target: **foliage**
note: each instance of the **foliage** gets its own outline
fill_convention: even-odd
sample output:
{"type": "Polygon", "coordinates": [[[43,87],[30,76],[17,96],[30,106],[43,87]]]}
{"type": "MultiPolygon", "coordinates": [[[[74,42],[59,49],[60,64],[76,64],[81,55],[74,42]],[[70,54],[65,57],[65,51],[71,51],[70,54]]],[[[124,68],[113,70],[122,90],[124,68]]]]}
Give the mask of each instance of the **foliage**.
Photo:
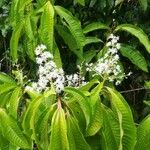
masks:
{"type": "MultiPolygon", "coordinates": [[[[128,100],[131,95],[121,94],[120,90],[128,90],[132,85],[131,81],[136,74],[139,80],[132,81],[141,86],[145,80],[145,88],[147,91],[150,87],[148,74],[150,64],[149,59],[150,47],[149,34],[150,28],[148,27],[147,15],[149,12],[149,0],[130,1],[122,0],[71,0],[67,1],[43,0],[13,0],[10,2],[6,0],[0,1],[0,20],[3,20],[0,24],[0,41],[3,41],[0,47],[2,55],[0,78],[0,149],[16,150],[21,149],[56,150],[96,150],[100,149],[105,150],[141,150],[143,149],[148,150],[150,145],[150,117],[145,109],[149,109],[149,100],[148,95],[145,91],[145,98],[139,99],[139,104],[134,104],[128,100]],[[28,87],[32,87],[36,82],[40,76],[40,72],[36,73],[38,67],[42,66],[43,62],[37,64],[37,57],[42,54],[35,54],[35,49],[39,48],[41,44],[45,44],[46,54],[51,54],[53,59],[45,60],[45,64],[51,63],[55,67],[48,69],[59,74],[58,80],[62,77],[64,82],[64,86],[60,92],[57,92],[55,83],[56,77],[49,79],[47,90],[37,91],[28,87]],[[114,64],[119,66],[121,75],[124,74],[119,83],[122,82],[119,86],[114,85],[115,81],[110,81],[111,73],[100,73],[94,74],[93,70],[90,71],[86,69],[97,67],[97,63],[101,59],[108,61],[109,51],[117,50],[118,59],[114,64]],[[56,70],[64,70],[61,76],[56,70]],[[109,37],[112,35],[118,35],[118,40],[115,41],[117,36],[109,37]],[[132,76],[128,77],[130,71],[134,74],[132,76]],[[146,106],[143,110],[143,99],[146,106]],[[83,79],[87,82],[82,84],[83,79]],[[72,86],[76,79],[75,86],[72,86]],[[142,109],[142,113],[137,111],[142,109]],[[127,77],[129,78],[123,81],[127,77]],[[117,43],[118,41],[122,44],[117,43]]],[[[114,53],[110,52],[111,57],[115,57],[114,53]]]]}

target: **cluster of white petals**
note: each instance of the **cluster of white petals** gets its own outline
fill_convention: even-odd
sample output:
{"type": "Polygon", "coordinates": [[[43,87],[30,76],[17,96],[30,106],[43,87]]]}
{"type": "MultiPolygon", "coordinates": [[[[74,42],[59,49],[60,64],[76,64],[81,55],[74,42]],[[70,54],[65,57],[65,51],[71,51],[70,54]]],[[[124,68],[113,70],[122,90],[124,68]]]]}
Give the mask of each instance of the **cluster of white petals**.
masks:
{"type": "Polygon", "coordinates": [[[107,41],[106,45],[108,48],[108,50],[106,52],[103,57],[99,58],[97,62],[94,64],[87,64],[87,71],[94,71],[95,73],[95,75],[99,75],[108,80],[111,82],[115,82],[116,85],[120,84],[124,77],[125,77],[125,73],[123,72],[119,63],[119,58],[118,51],[120,48],[120,43],[118,43],[119,37],[112,34],[110,34],[110,35],[107,39],[108,43],[107,41]]]}
{"type": "Polygon", "coordinates": [[[38,76],[38,81],[36,82],[32,82],[31,86],[26,86],[26,90],[33,90],[38,92],[39,93],[46,91],[51,85],[53,85],[57,94],[59,94],[64,90],[64,86],[69,86],[78,87],[81,85],[85,84],[85,79],[78,74],[65,75],[63,69],[61,68],[58,69],[53,59],[53,55],[50,52],[46,51],[46,46],[41,44],[35,50],[36,58],[36,62],[38,66],[38,72],[37,70],[38,76]]]}
{"type": "Polygon", "coordinates": [[[73,74],[64,76],[66,77],[66,85],[68,86],[77,87],[77,88],[81,86],[81,85],[85,85],[86,84],[85,80],[86,79],[79,74],[80,73],[77,73],[73,74]]]}
{"type": "MultiPolygon", "coordinates": [[[[41,44],[35,49],[36,59],[36,63],[37,63],[39,68],[38,69],[38,80],[37,82],[33,82],[30,89],[31,91],[31,88],[36,91],[40,93],[41,92],[46,91],[52,84],[55,88],[57,94],[61,93],[64,89],[64,84],[65,80],[64,76],[64,72],[62,68],[58,69],[53,59],[53,55],[50,52],[46,51],[46,46],[41,44]]],[[[29,89],[29,86],[25,87],[29,89]]]]}

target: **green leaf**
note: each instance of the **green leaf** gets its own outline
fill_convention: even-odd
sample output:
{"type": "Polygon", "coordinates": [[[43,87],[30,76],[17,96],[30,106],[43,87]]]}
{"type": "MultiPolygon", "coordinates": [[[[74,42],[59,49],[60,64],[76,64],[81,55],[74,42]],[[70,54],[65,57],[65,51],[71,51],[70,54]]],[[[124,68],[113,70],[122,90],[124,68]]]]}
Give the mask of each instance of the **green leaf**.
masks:
{"type": "Polygon", "coordinates": [[[11,94],[11,91],[6,93],[0,94],[0,107],[2,108],[6,108],[8,102],[9,102],[11,94]]]}
{"type": "Polygon", "coordinates": [[[68,114],[66,119],[67,121],[67,133],[69,141],[69,146],[71,150],[90,150],[90,148],[85,139],[81,131],[80,132],[80,128],[79,128],[77,120],[69,114],[68,114]]]}
{"type": "Polygon", "coordinates": [[[72,15],[68,10],[63,8],[64,7],[59,6],[55,6],[55,9],[57,13],[61,18],[65,20],[66,23],[65,24],[68,28],[76,41],[77,44],[80,49],[80,53],[83,54],[83,47],[85,44],[85,37],[83,33],[83,30],[82,30],[80,21],[78,20],[73,16],[72,15]]]}
{"type": "Polygon", "coordinates": [[[86,34],[92,31],[96,30],[105,29],[109,30],[110,28],[106,25],[100,22],[94,22],[86,26],[83,30],[84,34],[86,34]]]}
{"type": "Polygon", "coordinates": [[[128,45],[122,44],[121,47],[120,51],[123,56],[126,57],[134,64],[142,70],[146,72],[148,72],[147,65],[146,61],[144,57],[140,52],[136,50],[132,47],[128,45]]]}
{"type": "Polygon", "coordinates": [[[115,150],[119,149],[120,141],[121,137],[120,132],[119,121],[116,117],[112,110],[104,106],[102,107],[103,117],[103,127],[100,133],[102,143],[101,141],[101,143],[102,149],[106,150],[108,149],[115,150]]]}
{"type": "Polygon", "coordinates": [[[94,86],[96,84],[100,83],[99,82],[97,79],[93,79],[85,85],[78,89],[82,91],[87,91],[91,89],[93,85],[94,86]]]}
{"type": "Polygon", "coordinates": [[[115,2],[115,6],[116,6],[124,2],[124,0],[116,0],[115,2]]]}
{"type": "Polygon", "coordinates": [[[17,89],[16,87],[12,93],[11,97],[10,98],[8,110],[9,110],[9,115],[15,117],[13,118],[17,119],[18,111],[19,102],[21,93],[21,87],[17,87],[17,89]]]}
{"type": "Polygon", "coordinates": [[[49,150],[69,150],[69,145],[67,137],[67,126],[65,118],[65,113],[63,109],[62,110],[61,106],[58,106],[58,108],[55,112],[52,119],[51,128],[51,132],[50,141],[49,150]]]}
{"type": "Polygon", "coordinates": [[[86,126],[87,124],[87,127],[90,122],[91,113],[91,109],[87,98],[83,93],[76,89],[71,87],[66,87],[64,91],[67,93],[72,94],[72,96],[76,98],[77,99],[80,106],[84,113],[86,120],[86,126]]]}
{"type": "Polygon", "coordinates": [[[99,83],[95,88],[91,90],[90,101],[90,105],[92,109],[92,113],[91,120],[86,132],[87,136],[92,136],[96,134],[100,129],[102,126],[103,119],[102,114],[101,102],[100,97],[100,93],[103,87],[103,82],[101,83],[99,83]]]}
{"type": "Polygon", "coordinates": [[[130,33],[139,39],[140,42],[145,46],[146,50],[150,53],[150,42],[147,35],[146,35],[142,29],[136,26],[129,24],[124,24],[117,26],[118,27],[114,30],[116,31],[120,31],[118,30],[125,31],[126,31],[130,33]]]}
{"type": "Polygon", "coordinates": [[[15,120],[8,116],[4,110],[0,108],[0,118],[1,122],[0,123],[2,127],[2,133],[4,137],[14,145],[21,147],[19,148],[30,149],[31,147],[26,138],[23,134],[21,130],[17,124],[15,120]]]}
{"type": "Polygon", "coordinates": [[[77,2],[78,3],[83,6],[85,6],[85,0],[76,0],[77,2]]]}
{"type": "Polygon", "coordinates": [[[0,94],[2,94],[11,90],[15,88],[16,86],[16,85],[5,83],[3,84],[1,84],[0,87],[0,94]]]}
{"type": "Polygon", "coordinates": [[[103,41],[96,37],[86,37],[85,45],[87,45],[93,43],[98,43],[103,42],[103,41]]]}
{"type": "Polygon", "coordinates": [[[65,26],[57,25],[56,28],[59,34],[63,39],[65,43],[66,44],[67,44],[70,50],[80,58],[82,59],[82,53],[80,51],[80,47],[78,46],[76,41],[72,34],[70,33],[69,28],[68,30],[65,26]]]}
{"type": "Polygon", "coordinates": [[[35,57],[34,53],[34,49],[35,51],[36,44],[35,40],[33,27],[31,23],[31,19],[30,16],[27,16],[25,20],[25,25],[24,29],[25,27],[25,32],[27,37],[25,38],[26,44],[25,46],[26,52],[30,58],[30,59],[34,60],[34,55],[35,57]]]}
{"type": "Polygon", "coordinates": [[[54,36],[54,9],[51,3],[50,2],[49,0],[44,6],[44,12],[42,14],[41,19],[40,32],[39,30],[40,35],[39,35],[41,39],[41,42],[46,45],[51,52],[53,52],[53,48],[54,36]]]}
{"type": "Polygon", "coordinates": [[[38,115],[36,119],[35,118],[33,125],[34,123],[35,129],[34,127],[35,131],[34,131],[35,133],[36,138],[40,139],[39,140],[39,143],[38,143],[42,149],[48,149],[49,138],[48,134],[50,127],[50,121],[48,120],[51,120],[54,113],[56,109],[56,104],[52,105],[49,105],[51,106],[45,109],[42,109],[40,115],[38,115]]]}
{"type": "Polygon", "coordinates": [[[146,11],[148,6],[148,0],[139,0],[139,2],[143,10],[146,11]]]}
{"type": "Polygon", "coordinates": [[[132,113],[129,106],[120,93],[119,93],[115,90],[107,87],[108,92],[110,93],[112,106],[113,110],[113,111],[116,115],[118,119],[120,128],[120,148],[123,148],[123,150],[127,150],[128,149],[133,150],[136,142],[136,129],[133,118],[132,113]]]}
{"type": "Polygon", "coordinates": [[[19,23],[18,24],[14,30],[13,30],[10,42],[10,54],[14,62],[17,62],[18,56],[18,49],[19,39],[21,36],[21,32],[23,28],[24,24],[24,21],[22,21],[19,23]]]}
{"type": "Polygon", "coordinates": [[[28,106],[26,111],[23,117],[22,125],[24,132],[25,133],[30,137],[32,136],[32,132],[34,124],[31,124],[32,120],[34,120],[35,117],[38,110],[38,108],[42,101],[43,100],[41,96],[34,99],[34,100],[30,102],[29,106],[28,106]]]}
{"type": "MultiPolygon", "coordinates": [[[[93,136],[94,135],[101,129],[103,122],[102,110],[100,101],[97,101],[96,103],[93,111],[94,111],[92,115],[90,123],[86,131],[86,135],[89,136],[93,136]]],[[[91,100],[93,100],[92,98],[91,100]]]]}
{"type": "Polygon", "coordinates": [[[55,41],[53,46],[54,46],[53,54],[54,58],[54,62],[55,62],[57,67],[60,68],[62,68],[62,63],[60,53],[57,45],[55,41]]]}
{"type": "Polygon", "coordinates": [[[149,150],[150,144],[150,115],[148,115],[140,124],[137,129],[137,142],[135,148],[137,150],[149,150]]]}
{"type": "Polygon", "coordinates": [[[14,78],[12,78],[6,74],[2,72],[0,74],[0,81],[4,83],[7,83],[16,85],[16,82],[12,79],[14,78]]]}
{"type": "Polygon", "coordinates": [[[96,54],[96,51],[94,50],[89,50],[86,52],[84,52],[84,58],[86,63],[89,63],[93,58],[96,54]]]}

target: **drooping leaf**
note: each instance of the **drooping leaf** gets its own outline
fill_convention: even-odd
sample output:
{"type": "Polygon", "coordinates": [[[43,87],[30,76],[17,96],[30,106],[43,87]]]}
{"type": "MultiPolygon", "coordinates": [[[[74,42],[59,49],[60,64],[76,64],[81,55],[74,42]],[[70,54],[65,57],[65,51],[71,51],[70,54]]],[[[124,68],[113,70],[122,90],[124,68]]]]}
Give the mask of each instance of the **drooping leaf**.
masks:
{"type": "Polygon", "coordinates": [[[150,115],[148,115],[140,124],[137,129],[137,142],[135,148],[136,150],[140,150],[145,149],[143,150],[148,150],[150,146],[150,115]]]}
{"type": "Polygon", "coordinates": [[[100,101],[97,101],[94,108],[92,109],[94,109],[93,112],[90,123],[86,131],[86,135],[88,136],[92,136],[96,134],[101,128],[103,123],[103,119],[102,110],[101,106],[100,101]]]}
{"type": "Polygon", "coordinates": [[[103,106],[102,110],[103,114],[103,127],[100,133],[101,139],[100,138],[101,142],[101,148],[105,150],[110,149],[114,150],[119,149],[120,141],[121,137],[120,132],[119,121],[116,117],[112,110],[111,110],[108,108],[104,106],[103,106]]]}
{"type": "Polygon", "coordinates": [[[56,26],[56,28],[59,34],[63,39],[64,41],[68,46],[70,50],[80,58],[82,58],[82,53],[80,53],[80,47],[78,46],[76,41],[72,34],[70,33],[69,29],[66,28],[66,27],[59,25],[60,26],[56,26]]]}
{"type": "Polygon", "coordinates": [[[11,97],[10,98],[8,110],[9,110],[9,114],[15,118],[16,119],[17,119],[18,109],[20,97],[21,91],[21,87],[17,87],[17,89],[16,87],[12,93],[11,97]]]}
{"type": "Polygon", "coordinates": [[[22,21],[19,23],[18,24],[16,27],[13,31],[10,42],[10,54],[14,62],[17,62],[18,56],[18,49],[19,39],[21,35],[21,31],[22,31],[24,25],[24,21],[22,21]]]}
{"type": "Polygon", "coordinates": [[[111,96],[110,98],[111,98],[112,107],[114,112],[118,117],[120,130],[120,145],[119,147],[124,149],[122,150],[124,150],[128,149],[133,150],[136,142],[136,128],[133,119],[132,113],[129,106],[120,93],[113,89],[107,87],[107,89],[111,96]]]}
{"type": "Polygon", "coordinates": [[[146,72],[148,72],[147,65],[146,61],[144,57],[140,52],[136,50],[132,47],[128,45],[122,44],[121,47],[120,51],[123,56],[128,58],[131,62],[142,70],[146,72]]]}
{"type": "Polygon", "coordinates": [[[67,135],[67,126],[65,117],[65,113],[63,109],[62,109],[59,105],[58,108],[55,112],[52,119],[51,128],[51,132],[50,141],[49,150],[69,150],[69,145],[67,135]]]}
{"type": "Polygon", "coordinates": [[[139,2],[143,10],[146,11],[148,6],[148,0],[139,0],[139,2]]]}
{"type": "Polygon", "coordinates": [[[64,91],[67,93],[72,94],[73,97],[75,97],[84,113],[86,119],[86,123],[87,127],[90,121],[91,114],[91,110],[88,100],[86,96],[84,96],[84,94],[78,90],[70,87],[66,87],[64,91]]]}
{"type": "Polygon", "coordinates": [[[9,102],[11,94],[11,91],[6,93],[0,94],[0,107],[2,108],[6,108],[8,102],[9,102]]]}
{"type": "Polygon", "coordinates": [[[124,2],[124,0],[115,0],[115,6],[116,6],[124,2]]]}
{"type": "Polygon", "coordinates": [[[2,127],[2,133],[4,137],[14,145],[21,147],[19,148],[30,149],[31,147],[26,138],[23,134],[21,130],[17,124],[15,120],[8,116],[4,110],[0,108],[0,118],[1,122],[0,123],[2,127]]]}
{"type": "Polygon", "coordinates": [[[85,6],[85,0],[77,0],[77,4],[78,3],[83,6],[85,6]]]}
{"type": "Polygon", "coordinates": [[[34,60],[34,52],[36,45],[36,41],[34,35],[34,30],[32,25],[30,16],[27,16],[25,20],[25,25],[24,29],[25,27],[26,39],[25,37],[26,45],[25,46],[26,52],[31,59],[34,60]]]}
{"type": "Polygon", "coordinates": [[[57,67],[60,68],[62,68],[62,62],[60,53],[57,45],[55,41],[53,47],[54,45],[53,57],[54,55],[54,62],[55,62],[57,67]]]}
{"type": "Polygon", "coordinates": [[[12,79],[14,78],[12,78],[6,74],[2,72],[0,74],[0,81],[4,83],[13,84],[15,85],[17,83],[12,79]]]}
{"type": "Polygon", "coordinates": [[[23,117],[22,125],[24,132],[25,133],[30,137],[32,136],[32,132],[33,128],[31,128],[35,125],[33,124],[31,124],[31,120],[33,120],[35,118],[38,108],[42,101],[43,100],[41,96],[40,96],[36,98],[32,101],[30,103],[23,117]]]}
{"type": "Polygon", "coordinates": [[[71,150],[90,150],[90,148],[85,139],[81,131],[80,132],[80,128],[79,128],[77,120],[69,114],[68,115],[66,119],[67,121],[67,133],[69,141],[69,146],[71,150]]]}
{"type": "Polygon", "coordinates": [[[83,30],[84,34],[86,34],[95,30],[105,29],[109,30],[109,27],[106,25],[100,22],[96,22],[92,23],[86,26],[83,30]]]}
{"type": "Polygon", "coordinates": [[[56,109],[55,105],[56,106],[55,104],[47,108],[42,110],[41,114],[39,115],[38,116],[34,121],[36,122],[34,122],[35,126],[34,124],[35,128],[34,127],[35,131],[34,130],[36,138],[38,138],[39,142],[38,144],[39,144],[42,149],[48,149],[49,138],[48,133],[50,128],[50,124],[49,120],[51,120],[54,113],[56,109]]]}
{"type": "Polygon", "coordinates": [[[92,113],[91,118],[91,120],[86,132],[87,136],[92,136],[96,134],[100,129],[102,127],[103,119],[101,104],[100,93],[102,90],[103,86],[103,82],[101,83],[99,83],[95,88],[91,90],[90,99],[90,104],[92,113]]]}
{"type": "Polygon", "coordinates": [[[80,52],[82,55],[83,51],[83,47],[85,44],[85,37],[83,33],[83,30],[82,30],[80,21],[78,20],[73,16],[72,16],[71,12],[70,12],[62,7],[60,6],[55,6],[55,9],[57,13],[61,18],[65,20],[65,24],[68,28],[76,41],[77,44],[80,49],[80,52]]]}
{"type": "Polygon", "coordinates": [[[96,37],[86,37],[85,45],[87,45],[93,43],[98,43],[103,42],[103,41],[96,37]]]}
{"type": "Polygon", "coordinates": [[[89,63],[96,54],[96,51],[92,50],[90,50],[84,53],[84,59],[86,63],[89,63]]]}
{"type": "Polygon", "coordinates": [[[145,46],[146,50],[150,53],[150,42],[147,35],[146,35],[142,29],[136,26],[129,24],[124,24],[117,26],[118,27],[114,30],[116,31],[120,31],[118,30],[125,31],[126,31],[130,33],[139,39],[140,42],[145,46]]]}
{"type": "Polygon", "coordinates": [[[0,94],[2,94],[11,90],[15,88],[16,86],[16,85],[4,83],[0,85],[0,94]]]}
{"type": "Polygon", "coordinates": [[[54,9],[51,3],[50,2],[49,0],[44,6],[44,12],[42,14],[41,19],[40,32],[39,30],[41,41],[42,43],[46,45],[51,52],[53,52],[53,48],[54,36],[54,9]]]}

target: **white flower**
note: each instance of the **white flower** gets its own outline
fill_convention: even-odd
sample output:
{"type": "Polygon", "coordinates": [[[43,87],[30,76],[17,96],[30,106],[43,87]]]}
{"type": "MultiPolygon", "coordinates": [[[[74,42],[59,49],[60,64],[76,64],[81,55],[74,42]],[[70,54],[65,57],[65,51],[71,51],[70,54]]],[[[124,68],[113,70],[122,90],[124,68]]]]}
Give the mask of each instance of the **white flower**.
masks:
{"type": "Polygon", "coordinates": [[[95,72],[95,75],[98,74],[103,77],[107,78],[110,82],[115,82],[116,85],[120,84],[122,80],[125,76],[124,72],[121,70],[121,66],[119,64],[119,58],[118,51],[120,48],[120,43],[118,43],[119,37],[112,34],[110,34],[110,36],[106,39],[109,40],[106,44],[106,45],[108,48],[107,52],[105,53],[103,57],[99,58],[97,62],[93,66],[89,65],[86,65],[88,71],[91,71],[95,72]]]}
{"type": "Polygon", "coordinates": [[[30,86],[26,86],[25,89],[25,91],[33,91],[34,89],[30,86]]]}
{"type": "Polygon", "coordinates": [[[43,59],[42,58],[38,58],[37,56],[36,60],[37,64],[41,65],[43,63],[43,59]]]}

